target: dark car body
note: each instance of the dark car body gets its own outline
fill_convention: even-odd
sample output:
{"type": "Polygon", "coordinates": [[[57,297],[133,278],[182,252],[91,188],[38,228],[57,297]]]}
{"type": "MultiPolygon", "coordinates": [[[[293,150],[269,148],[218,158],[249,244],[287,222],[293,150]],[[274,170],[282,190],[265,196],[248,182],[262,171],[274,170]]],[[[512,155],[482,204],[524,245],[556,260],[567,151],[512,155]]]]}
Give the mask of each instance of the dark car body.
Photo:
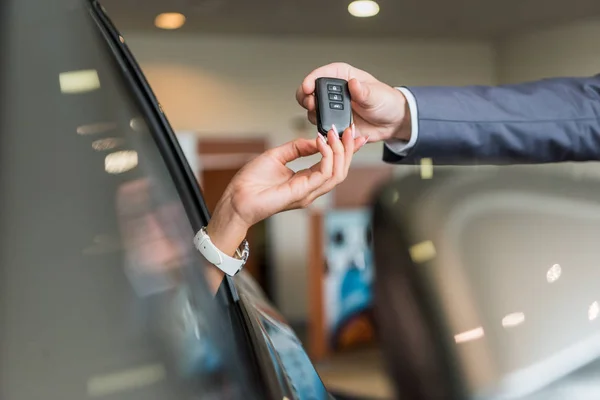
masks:
{"type": "Polygon", "coordinates": [[[474,169],[437,170],[433,179],[424,179],[417,173],[388,184],[380,191],[373,213],[374,250],[376,260],[375,307],[380,337],[391,375],[399,397],[414,400],[447,399],[524,400],[591,400],[600,398],[600,371],[599,286],[600,182],[590,174],[599,166],[595,163],[578,165],[516,166],[478,171],[474,169]],[[576,173],[576,169],[588,170],[587,178],[576,173]]]}
{"type": "MultiPolygon", "coordinates": [[[[293,330],[247,273],[213,282],[210,267],[193,246],[193,236],[211,218],[197,181],[160,106],[123,38],[96,0],[7,0],[0,2],[0,354],[0,399],[5,400],[138,400],[171,399],[318,400],[347,397],[326,389],[293,330]]],[[[600,192],[597,179],[543,173],[534,168],[440,173],[425,181],[418,173],[385,185],[372,208],[375,264],[375,315],[380,342],[399,398],[407,400],[541,400],[594,400],[600,398],[600,330],[599,250],[600,192]]]]}
{"type": "Polygon", "coordinates": [[[222,281],[217,292],[211,293],[204,260],[193,247],[193,236],[210,218],[200,190],[166,118],[128,47],[97,0],[19,0],[2,2],[2,24],[0,172],[0,398],[13,400],[106,398],[111,399],[331,399],[296,335],[248,275],[243,274],[222,281]]]}

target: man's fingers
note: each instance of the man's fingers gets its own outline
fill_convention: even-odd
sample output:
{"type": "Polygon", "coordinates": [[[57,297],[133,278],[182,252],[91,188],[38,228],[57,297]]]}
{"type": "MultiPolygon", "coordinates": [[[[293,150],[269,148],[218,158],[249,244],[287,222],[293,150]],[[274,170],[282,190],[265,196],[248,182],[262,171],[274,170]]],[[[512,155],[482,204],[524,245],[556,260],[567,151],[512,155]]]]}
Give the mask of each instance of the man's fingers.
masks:
{"type": "Polygon", "coordinates": [[[316,79],[323,77],[339,78],[342,79],[349,80],[355,72],[359,72],[366,77],[370,77],[369,74],[357,70],[347,63],[336,62],[317,68],[307,75],[296,92],[296,98],[299,104],[306,108],[304,104],[305,98],[312,95],[315,90],[315,83],[316,79]]]}
{"type": "Polygon", "coordinates": [[[374,107],[378,104],[375,95],[372,91],[374,84],[365,82],[361,82],[357,79],[353,78],[348,83],[348,87],[351,97],[352,101],[363,108],[369,108],[374,107]]]}
{"type": "Polygon", "coordinates": [[[315,89],[315,83],[316,79],[323,77],[339,78],[346,79],[348,72],[347,72],[350,67],[349,65],[342,63],[332,63],[318,68],[309,73],[303,81],[301,87],[304,94],[307,95],[314,93],[315,89]]]}
{"type": "MultiPolygon", "coordinates": [[[[305,103],[307,96],[312,96],[315,90],[315,80],[322,77],[329,77],[342,79],[350,81],[357,77],[362,82],[377,82],[376,78],[364,71],[357,69],[346,63],[336,62],[318,68],[309,73],[304,79],[300,86],[296,89],[296,97],[298,104],[306,108],[310,105],[305,105],[305,103]]],[[[359,94],[358,95],[361,99],[363,95],[359,94]]],[[[351,88],[351,94],[353,94],[351,88]]]]}
{"type": "Polygon", "coordinates": [[[308,94],[308,95],[304,93],[303,85],[302,84],[297,88],[296,93],[296,99],[299,105],[300,105],[305,108],[304,104],[305,98],[308,96],[312,96],[312,94],[308,94]]]}
{"type": "Polygon", "coordinates": [[[316,100],[314,95],[307,95],[304,100],[303,103],[304,108],[308,110],[309,111],[315,111],[316,109],[316,100]]]}

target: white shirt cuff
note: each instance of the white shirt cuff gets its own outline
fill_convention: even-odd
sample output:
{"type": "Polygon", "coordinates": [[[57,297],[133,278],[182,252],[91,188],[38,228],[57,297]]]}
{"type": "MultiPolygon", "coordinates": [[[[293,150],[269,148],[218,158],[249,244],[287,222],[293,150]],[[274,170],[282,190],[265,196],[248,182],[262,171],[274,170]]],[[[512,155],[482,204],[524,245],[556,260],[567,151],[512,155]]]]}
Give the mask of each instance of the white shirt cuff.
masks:
{"type": "Polygon", "coordinates": [[[406,156],[410,150],[414,147],[418,137],[418,112],[416,100],[413,94],[406,87],[397,87],[396,89],[402,92],[408,103],[411,116],[411,135],[408,142],[398,139],[390,139],[386,140],[384,145],[392,152],[400,156],[406,156]]]}

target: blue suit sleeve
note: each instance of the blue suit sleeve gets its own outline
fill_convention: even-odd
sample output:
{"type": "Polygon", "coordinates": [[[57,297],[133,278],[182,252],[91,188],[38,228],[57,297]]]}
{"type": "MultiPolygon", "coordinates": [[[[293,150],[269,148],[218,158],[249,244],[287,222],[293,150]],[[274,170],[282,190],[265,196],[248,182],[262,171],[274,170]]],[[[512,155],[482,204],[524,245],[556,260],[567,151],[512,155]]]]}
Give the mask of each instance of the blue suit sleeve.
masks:
{"type": "Polygon", "coordinates": [[[419,136],[414,146],[406,156],[401,156],[384,147],[384,161],[395,163],[414,163],[423,158],[431,158],[434,164],[473,164],[546,163],[566,161],[587,161],[600,159],[600,75],[586,78],[554,78],[520,84],[496,86],[434,87],[409,87],[417,103],[419,136]]]}

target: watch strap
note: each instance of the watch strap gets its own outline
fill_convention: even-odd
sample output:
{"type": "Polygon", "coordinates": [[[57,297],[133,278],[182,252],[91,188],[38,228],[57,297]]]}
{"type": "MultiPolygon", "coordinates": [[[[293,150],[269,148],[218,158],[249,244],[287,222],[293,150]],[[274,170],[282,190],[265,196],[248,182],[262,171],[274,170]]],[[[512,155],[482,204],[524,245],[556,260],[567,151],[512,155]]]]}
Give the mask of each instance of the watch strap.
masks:
{"type": "Polygon", "coordinates": [[[236,257],[232,257],[224,253],[215,246],[208,234],[204,226],[194,237],[194,244],[198,251],[203,255],[206,260],[220,269],[226,274],[230,276],[234,276],[242,269],[246,262],[249,254],[249,248],[247,240],[244,240],[241,245],[236,251],[236,257]]]}

